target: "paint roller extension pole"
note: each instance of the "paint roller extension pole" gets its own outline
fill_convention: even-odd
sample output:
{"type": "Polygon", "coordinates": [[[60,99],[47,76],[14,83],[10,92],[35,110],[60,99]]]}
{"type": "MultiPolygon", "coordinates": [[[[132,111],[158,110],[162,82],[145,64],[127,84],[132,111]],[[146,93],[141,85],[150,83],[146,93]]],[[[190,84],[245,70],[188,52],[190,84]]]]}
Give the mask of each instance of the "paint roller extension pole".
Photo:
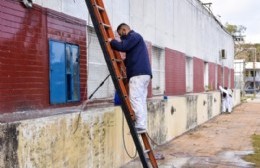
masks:
{"type": "Polygon", "coordinates": [[[90,100],[97,91],[104,83],[108,78],[109,78],[110,74],[108,75],[107,76],[100,84],[88,98],[90,100]]]}

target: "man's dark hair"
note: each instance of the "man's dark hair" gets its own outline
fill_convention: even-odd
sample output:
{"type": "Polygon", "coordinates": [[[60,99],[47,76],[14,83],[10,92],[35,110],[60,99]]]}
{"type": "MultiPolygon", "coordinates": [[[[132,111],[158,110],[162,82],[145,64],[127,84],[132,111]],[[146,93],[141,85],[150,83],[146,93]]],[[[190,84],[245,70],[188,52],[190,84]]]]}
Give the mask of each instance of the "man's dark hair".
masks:
{"type": "MultiPolygon", "coordinates": [[[[227,95],[224,91],[222,94],[223,98],[226,98],[227,95]]],[[[224,87],[225,90],[227,90],[227,87],[224,87]]]]}
{"type": "Polygon", "coordinates": [[[224,91],[222,94],[223,98],[226,98],[227,95],[224,91]]]}
{"type": "Polygon", "coordinates": [[[117,32],[124,26],[130,27],[125,23],[121,23],[117,28],[117,32]]]}

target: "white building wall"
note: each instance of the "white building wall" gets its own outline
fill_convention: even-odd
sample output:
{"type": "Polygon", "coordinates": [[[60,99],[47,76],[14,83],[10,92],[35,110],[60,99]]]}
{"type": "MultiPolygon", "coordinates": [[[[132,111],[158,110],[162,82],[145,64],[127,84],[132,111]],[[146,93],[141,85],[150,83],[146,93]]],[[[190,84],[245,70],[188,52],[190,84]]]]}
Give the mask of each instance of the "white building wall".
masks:
{"type": "Polygon", "coordinates": [[[260,62],[246,62],[245,65],[245,69],[256,69],[260,69],[260,62]],[[254,68],[254,67],[255,67],[256,68],[254,68]]]}
{"type": "Polygon", "coordinates": [[[156,0],[132,0],[130,8],[130,24],[133,29],[141,33],[147,41],[151,41],[153,45],[157,45],[162,47],[166,47],[180,51],[190,56],[194,56],[202,59],[206,61],[222,64],[222,61],[218,60],[221,49],[225,49],[227,54],[227,59],[224,60],[223,65],[233,69],[234,44],[232,37],[224,31],[209,12],[196,0],[166,0],[162,1],[156,0]],[[143,7],[143,11],[139,9],[143,6],[139,4],[147,4],[143,7]]]}
{"type": "Polygon", "coordinates": [[[87,20],[88,16],[88,13],[86,5],[84,0],[33,0],[33,3],[44,7],[47,8],[60,12],[76,17],[85,20],[87,20]]]}
{"type": "MultiPolygon", "coordinates": [[[[219,58],[219,52],[221,49],[225,49],[228,57],[223,61],[223,65],[233,69],[234,45],[233,40],[231,36],[223,30],[213,17],[201,4],[198,0],[117,0],[104,0],[105,5],[112,25],[116,29],[117,25],[122,22],[128,23],[131,27],[142,35],[148,41],[152,42],[153,45],[169,48],[180,51],[192,57],[194,56],[202,59],[206,61],[222,64],[222,62],[219,58]]],[[[53,1],[47,0],[35,0],[36,4],[61,12],[65,13],[78,18],[86,20],[88,24],[91,24],[89,18],[85,1],[73,0],[57,0],[53,1]]]]}

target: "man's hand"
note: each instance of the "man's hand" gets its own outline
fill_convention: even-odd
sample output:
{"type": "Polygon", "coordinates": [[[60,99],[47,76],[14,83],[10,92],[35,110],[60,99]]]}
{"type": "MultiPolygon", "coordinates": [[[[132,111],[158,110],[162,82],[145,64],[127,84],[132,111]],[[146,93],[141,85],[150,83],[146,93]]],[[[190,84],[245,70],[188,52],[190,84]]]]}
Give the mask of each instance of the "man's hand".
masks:
{"type": "Polygon", "coordinates": [[[108,42],[111,42],[113,39],[112,38],[108,38],[108,42]]]}

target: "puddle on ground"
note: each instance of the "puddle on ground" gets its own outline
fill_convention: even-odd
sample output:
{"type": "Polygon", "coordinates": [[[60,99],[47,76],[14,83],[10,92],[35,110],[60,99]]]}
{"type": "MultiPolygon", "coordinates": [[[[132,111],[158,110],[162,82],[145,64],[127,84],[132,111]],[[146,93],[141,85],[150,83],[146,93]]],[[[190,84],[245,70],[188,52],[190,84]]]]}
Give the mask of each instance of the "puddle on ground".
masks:
{"type": "MultiPolygon", "coordinates": [[[[246,155],[251,154],[254,152],[252,151],[225,151],[213,156],[191,156],[190,154],[180,153],[171,154],[170,156],[166,156],[164,160],[158,160],[159,167],[162,168],[253,168],[253,164],[249,162],[247,162],[242,159],[241,158],[246,155]]],[[[136,160],[131,162],[124,166],[121,167],[123,168],[133,168],[142,167],[141,163],[139,159],[136,160]]]]}
{"type": "Polygon", "coordinates": [[[253,164],[242,159],[243,156],[254,153],[252,152],[254,151],[227,151],[219,153],[215,156],[209,156],[211,157],[206,156],[202,156],[196,157],[180,155],[182,156],[176,156],[167,163],[164,163],[158,167],[167,168],[230,168],[234,167],[239,168],[253,168],[253,164]]]}

